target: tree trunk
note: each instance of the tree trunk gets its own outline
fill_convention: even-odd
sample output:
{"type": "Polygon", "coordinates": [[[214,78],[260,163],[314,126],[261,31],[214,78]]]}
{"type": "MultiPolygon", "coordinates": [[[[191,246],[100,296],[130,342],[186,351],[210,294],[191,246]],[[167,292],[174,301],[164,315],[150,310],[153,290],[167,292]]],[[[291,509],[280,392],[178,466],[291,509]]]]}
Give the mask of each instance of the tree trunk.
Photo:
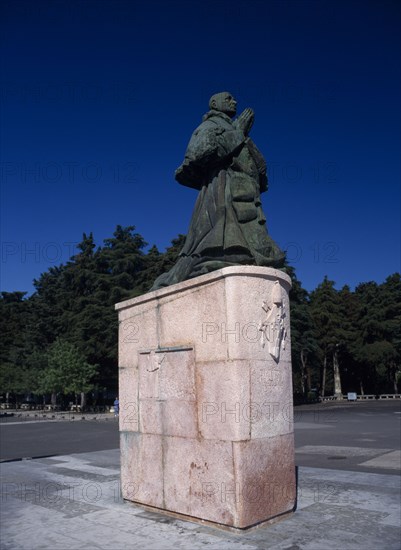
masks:
{"type": "Polygon", "coordinates": [[[325,387],[326,379],[327,361],[327,357],[325,353],[323,364],[322,378],[321,395],[323,398],[325,395],[325,387]]]}
{"type": "Polygon", "coordinates": [[[51,397],[51,405],[56,406],[57,404],[57,394],[56,392],[52,392],[51,397]]]}
{"type": "Polygon", "coordinates": [[[337,399],[342,399],[342,393],[341,380],[339,367],[338,354],[337,348],[336,347],[333,353],[333,359],[334,381],[334,395],[335,395],[337,399]]]}
{"type": "Polygon", "coordinates": [[[81,401],[81,411],[83,411],[86,405],[86,394],[83,392],[82,391],[80,395],[81,401]]]}
{"type": "Polygon", "coordinates": [[[361,378],[360,381],[360,394],[363,395],[364,395],[364,393],[363,382],[361,378]]]}
{"type": "Polygon", "coordinates": [[[397,367],[395,363],[393,361],[391,364],[391,376],[393,384],[394,392],[396,394],[398,393],[397,374],[397,367]]]}
{"type": "Polygon", "coordinates": [[[302,350],[300,355],[301,361],[301,390],[304,397],[306,396],[305,380],[304,373],[304,366],[303,357],[303,353],[302,350]]]}
{"type": "Polygon", "coordinates": [[[307,387],[309,388],[309,392],[312,386],[311,379],[311,370],[308,365],[307,370],[307,387]]]}
{"type": "Polygon", "coordinates": [[[301,375],[301,381],[302,391],[305,398],[307,398],[310,389],[308,372],[307,363],[307,356],[303,348],[300,355],[302,368],[301,375]]]}

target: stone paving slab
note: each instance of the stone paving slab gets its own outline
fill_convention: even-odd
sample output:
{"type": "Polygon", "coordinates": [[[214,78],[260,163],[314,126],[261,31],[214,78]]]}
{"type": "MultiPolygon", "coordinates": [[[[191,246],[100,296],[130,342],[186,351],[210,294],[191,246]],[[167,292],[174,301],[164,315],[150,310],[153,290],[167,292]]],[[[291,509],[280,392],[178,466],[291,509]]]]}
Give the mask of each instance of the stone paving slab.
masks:
{"type": "Polygon", "coordinates": [[[396,450],[398,451],[394,451],[386,453],[367,461],[360,464],[361,466],[370,467],[380,467],[397,470],[401,471],[401,451],[396,450]]]}
{"type": "Polygon", "coordinates": [[[233,533],[147,511],[138,506],[123,502],[120,495],[119,450],[112,450],[6,463],[1,464],[1,519],[0,546],[2,550],[63,550],[79,548],[104,550],[112,548],[116,550],[139,548],[146,550],[198,549],[235,550],[317,550],[330,549],[399,550],[401,538],[400,519],[400,478],[394,475],[376,474],[303,467],[299,469],[299,496],[298,509],[291,517],[275,524],[247,532],[233,533]]]}

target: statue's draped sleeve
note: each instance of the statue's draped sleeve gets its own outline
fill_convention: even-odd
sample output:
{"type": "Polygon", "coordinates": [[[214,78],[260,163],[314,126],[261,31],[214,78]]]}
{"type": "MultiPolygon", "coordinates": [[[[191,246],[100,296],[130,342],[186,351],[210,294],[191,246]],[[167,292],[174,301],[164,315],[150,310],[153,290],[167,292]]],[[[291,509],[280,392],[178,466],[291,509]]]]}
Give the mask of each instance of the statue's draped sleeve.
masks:
{"type": "Polygon", "coordinates": [[[225,127],[211,120],[205,120],[194,132],[188,145],[183,164],[177,170],[175,174],[176,180],[183,185],[200,190],[204,184],[210,181],[211,172],[215,169],[216,171],[227,166],[227,161],[238,153],[245,143],[246,139],[243,133],[234,127],[225,127]]]}

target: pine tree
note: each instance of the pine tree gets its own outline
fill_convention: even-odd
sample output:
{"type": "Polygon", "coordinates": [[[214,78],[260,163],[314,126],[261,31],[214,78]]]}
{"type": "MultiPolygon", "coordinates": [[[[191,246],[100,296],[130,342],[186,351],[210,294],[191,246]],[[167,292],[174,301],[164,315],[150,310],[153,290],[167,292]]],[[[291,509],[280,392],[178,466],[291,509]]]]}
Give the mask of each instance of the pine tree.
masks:
{"type": "Polygon", "coordinates": [[[388,278],[382,285],[372,282],[360,284],[355,291],[359,303],[357,321],[358,335],[355,353],[357,359],[363,368],[364,378],[369,391],[378,394],[384,392],[397,392],[397,373],[400,368],[400,339],[401,315],[401,290],[400,275],[396,273],[388,278]]]}
{"type": "Polygon", "coordinates": [[[309,304],[309,293],[302,287],[301,282],[297,279],[294,268],[287,266],[287,271],[292,280],[292,287],[290,293],[290,310],[291,332],[292,365],[294,376],[294,386],[298,385],[298,380],[301,390],[303,400],[307,400],[310,395],[312,384],[315,385],[318,381],[318,376],[314,368],[314,364],[318,347],[315,338],[309,304]]]}
{"type": "Polygon", "coordinates": [[[27,383],[26,371],[24,363],[24,355],[25,343],[24,339],[25,323],[28,307],[28,302],[25,298],[26,292],[1,292],[0,297],[0,331],[1,335],[0,348],[0,384],[1,392],[5,394],[5,399],[8,403],[11,394],[16,395],[27,391],[27,383]]]}
{"type": "Polygon", "coordinates": [[[333,394],[338,398],[342,397],[341,373],[340,368],[339,354],[343,343],[343,334],[342,319],[339,302],[338,294],[334,287],[334,282],[325,277],[323,281],[311,294],[310,302],[311,314],[314,326],[314,334],[319,346],[319,352],[321,363],[321,386],[320,390],[322,398],[325,394],[326,388],[327,364],[331,362],[332,366],[332,374],[333,394]]]}

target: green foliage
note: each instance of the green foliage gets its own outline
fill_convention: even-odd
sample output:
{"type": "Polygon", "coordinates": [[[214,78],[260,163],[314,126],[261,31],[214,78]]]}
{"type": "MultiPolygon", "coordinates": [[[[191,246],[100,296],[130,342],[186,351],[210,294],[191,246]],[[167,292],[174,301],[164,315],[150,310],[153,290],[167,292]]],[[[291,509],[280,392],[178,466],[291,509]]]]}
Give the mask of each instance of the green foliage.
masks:
{"type": "Polygon", "coordinates": [[[2,292],[0,298],[0,331],[1,335],[0,346],[0,388],[2,393],[9,394],[22,394],[30,391],[35,384],[35,378],[25,363],[27,341],[26,332],[26,324],[31,315],[30,301],[24,299],[26,292],[2,292]]]}
{"type": "Polygon", "coordinates": [[[160,253],[155,245],[152,247],[144,259],[144,270],[139,274],[137,287],[138,291],[138,295],[145,293],[151,288],[158,276],[170,270],[175,264],[179,254],[185,243],[185,235],[180,234],[178,237],[172,240],[172,246],[168,248],[165,253],[160,253]]]}
{"type": "Polygon", "coordinates": [[[98,365],[92,365],[86,362],[85,358],[74,345],[59,338],[49,347],[46,355],[47,365],[39,374],[38,391],[43,394],[52,393],[78,394],[82,392],[85,393],[93,388],[91,381],[97,372],[98,365]]]}
{"type": "Polygon", "coordinates": [[[315,337],[309,302],[309,293],[302,287],[301,283],[297,278],[294,269],[288,266],[286,268],[292,280],[292,287],[290,291],[290,308],[292,365],[294,377],[294,386],[295,392],[302,394],[304,398],[308,398],[311,388],[317,386],[319,382],[319,377],[317,367],[317,359],[318,345],[315,337]]]}
{"type": "Polygon", "coordinates": [[[31,372],[29,370],[13,364],[7,363],[3,363],[0,372],[0,387],[4,393],[19,394],[28,393],[35,382],[31,372]]]}
{"type": "Polygon", "coordinates": [[[310,309],[314,325],[315,338],[318,343],[321,366],[321,376],[323,376],[323,365],[328,365],[328,379],[329,393],[333,390],[334,380],[332,373],[337,359],[344,392],[353,391],[360,393],[393,393],[399,391],[397,384],[397,373],[401,367],[401,289],[400,274],[396,273],[387,278],[385,282],[380,285],[374,282],[362,283],[352,293],[347,285],[338,292],[334,287],[334,283],[326,278],[311,294],[310,309]]]}
{"type": "Polygon", "coordinates": [[[22,365],[22,358],[24,346],[22,335],[25,321],[27,314],[27,301],[24,300],[25,292],[1,292],[0,299],[0,330],[1,334],[0,349],[0,363],[2,367],[8,365],[16,367],[22,365]]]}
{"type": "Polygon", "coordinates": [[[356,360],[363,370],[368,392],[378,393],[383,391],[392,393],[399,391],[397,383],[398,379],[397,374],[401,367],[401,279],[400,274],[396,273],[386,279],[380,286],[373,282],[360,284],[355,290],[355,294],[358,300],[358,307],[356,319],[357,334],[354,351],[356,360]]]}
{"type": "Polygon", "coordinates": [[[314,325],[314,330],[315,336],[318,341],[321,354],[322,355],[332,352],[341,339],[341,316],[340,312],[338,294],[334,287],[335,283],[326,277],[311,294],[310,301],[310,309],[314,325]]]}

